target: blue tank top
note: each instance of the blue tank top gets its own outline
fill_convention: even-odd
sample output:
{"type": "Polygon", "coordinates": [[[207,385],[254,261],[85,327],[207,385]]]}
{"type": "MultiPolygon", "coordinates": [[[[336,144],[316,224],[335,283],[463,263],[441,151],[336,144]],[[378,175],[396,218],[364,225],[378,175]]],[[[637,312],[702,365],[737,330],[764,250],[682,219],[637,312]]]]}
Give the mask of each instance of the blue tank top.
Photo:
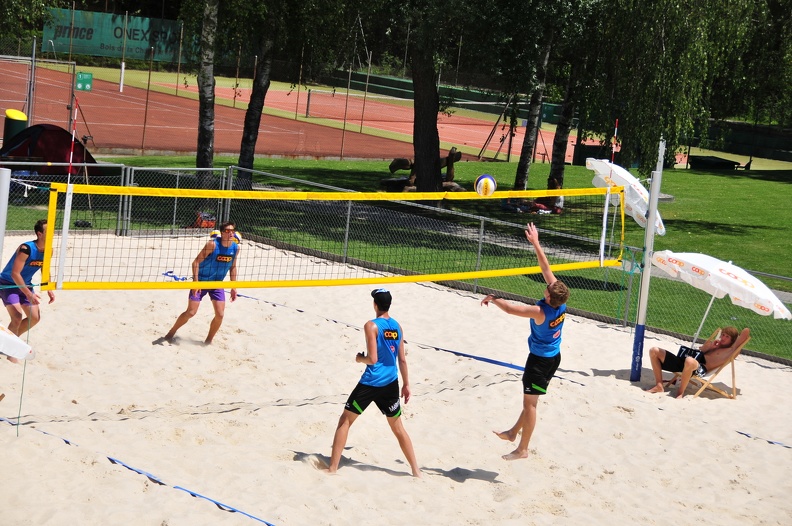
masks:
{"type": "Polygon", "coordinates": [[[378,326],[377,343],[377,364],[367,365],[359,383],[369,386],[380,387],[388,385],[398,378],[398,354],[402,339],[399,324],[392,318],[377,318],[372,321],[378,326]]]}
{"type": "MultiPolygon", "coordinates": [[[[38,249],[35,241],[30,241],[23,244],[29,247],[30,253],[20,273],[26,285],[32,286],[32,276],[41,269],[43,265],[43,252],[38,249]]],[[[12,271],[14,263],[18,254],[15,252],[8,262],[0,275],[0,279],[10,283],[14,283],[12,275],[12,271]]]]}
{"type": "Polygon", "coordinates": [[[220,239],[214,239],[215,247],[212,253],[199,264],[199,273],[198,277],[199,281],[223,281],[230,269],[240,246],[236,243],[231,243],[230,247],[224,247],[220,239]]]}
{"type": "Polygon", "coordinates": [[[531,328],[531,332],[528,338],[528,344],[530,353],[538,356],[547,357],[552,357],[556,355],[560,352],[561,337],[566,309],[566,303],[557,308],[549,306],[543,298],[536,305],[540,307],[544,313],[545,319],[542,324],[538,324],[532,319],[530,320],[531,328]]]}

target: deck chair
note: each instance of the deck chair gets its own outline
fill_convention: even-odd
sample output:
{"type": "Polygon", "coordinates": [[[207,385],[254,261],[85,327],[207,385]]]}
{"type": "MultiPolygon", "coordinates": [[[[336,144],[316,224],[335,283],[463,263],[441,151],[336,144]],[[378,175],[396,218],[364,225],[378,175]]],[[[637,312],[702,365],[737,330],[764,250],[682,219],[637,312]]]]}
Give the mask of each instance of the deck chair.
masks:
{"type": "MultiPolygon", "coordinates": [[[[710,390],[730,399],[735,399],[737,395],[736,384],[736,374],[734,361],[751,338],[749,335],[744,342],[736,348],[726,361],[721,366],[714,370],[710,371],[703,377],[691,376],[690,383],[699,387],[694,396],[694,398],[699,396],[704,390],[710,390]],[[714,380],[727,365],[731,367],[732,376],[731,387],[731,393],[711,384],[714,380]]],[[[669,383],[674,385],[681,377],[681,373],[674,373],[674,376],[669,383]]],[[[721,330],[719,328],[711,334],[707,341],[713,341],[721,330]]]]}

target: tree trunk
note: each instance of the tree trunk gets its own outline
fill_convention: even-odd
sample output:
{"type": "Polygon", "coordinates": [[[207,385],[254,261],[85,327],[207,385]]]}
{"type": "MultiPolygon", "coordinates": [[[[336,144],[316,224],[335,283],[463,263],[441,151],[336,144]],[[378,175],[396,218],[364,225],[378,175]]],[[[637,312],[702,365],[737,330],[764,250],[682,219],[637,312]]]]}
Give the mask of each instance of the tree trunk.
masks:
{"type": "Polygon", "coordinates": [[[201,47],[200,51],[201,63],[197,79],[199,94],[199,113],[196,167],[201,168],[213,168],[213,160],[215,83],[213,71],[214,47],[217,25],[219,0],[207,0],[204,8],[203,25],[201,35],[201,47]]]}
{"type": "Polygon", "coordinates": [[[579,81],[578,80],[578,73],[579,67],[573,63],[568,82],[564,100],[561,106],[561,112],[555,134],[551,158],[551,167],[548,179],[548,189],[559,188],[563,188],[566,152],[568,147],[568,141],[573,122],[575,110],[577,106],[579,81]]]}
{"type": "Polygon", "coordinates": [[[436,73],[434,67],[432,50],[422,49],[416,45],[411,48],[411,63],[414,97],[414,125],[413,136],[414,146],[416,182],[417,192],[430,192],[439,191],[442,187],[442,182],[440,160],[440,144],[437,126],[437,117],[439,109],[439,97],[436,84],[436,73]]]}
{"type": "Polygon", "coordinates": [[[544,87],[538,87],[533,91],[529,102],[528,115],[525,137],[521,150],[520,157],[517,167],[517,171],[513,189],[516,190],[526,190],[528,186],[528,176],[533,153],[536,143],[539,131],[542,101],[543,91],[544,87]]]}
{"type": "Polygon", "coordinates": [[[529,105],[529,112],[525,137],[521,150],[513,190],[526,190],[528,187],[528,178],[533,151],[536,143],[540,122],[542,100],[545,87],[547,67],[552,46],[552,39],[549,35],[545,40],[547,43],[543,51],[537,66],[537,85],[532,93],[529,105]]]}
{"type": "MultiPolygon", "coordinates": [[[[257,68],[252,88],[251,96],[245,116],[238,164],[242,168],[253,169],[254,156],[266,95],[271,84],[270,74],[271,72],[273,43],[272,39],[265,39],[261,42],[260,49],[262,60],[257,68]]],[[[251,189],[251,173],[242,171],[239,175],[237,182],[238,189],[251,189]]]]}

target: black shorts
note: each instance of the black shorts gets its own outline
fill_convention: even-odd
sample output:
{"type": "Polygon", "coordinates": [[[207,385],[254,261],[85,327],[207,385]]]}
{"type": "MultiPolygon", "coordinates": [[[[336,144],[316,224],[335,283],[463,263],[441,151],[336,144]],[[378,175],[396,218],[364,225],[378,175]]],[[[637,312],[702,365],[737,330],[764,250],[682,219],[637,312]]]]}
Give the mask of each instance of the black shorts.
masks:
{"type": "Polygon", "coordinates": [[[399,417],[401,413],[398,378],[386,386],[376,387],[358,383],[345,404],[345,409],[359,415],[364,412],[371,402],[374,402],[383,414],[388,417],[399,417]]]}
{"type": "MultiPolygon", "coordinates": [[[[681,358],[668,351],[665,351],[665,357],[661,364],[661,369],[668,372],[681,373],[684,368],[685,358],[681,358]]],[[[704,376],[707,372],[705,364],[699,362],[699,366],[692,374],[696,376],[704,376]]]]}
{"type": "Polygon", "coordinates": [[[560,352],[552,357],[543,357],[533,354],[529,354],[525,367],[522,380],[525,394],[542,395],[546,394],[547,388],[551,380],[560,364],[561,359],[560,352]]]}

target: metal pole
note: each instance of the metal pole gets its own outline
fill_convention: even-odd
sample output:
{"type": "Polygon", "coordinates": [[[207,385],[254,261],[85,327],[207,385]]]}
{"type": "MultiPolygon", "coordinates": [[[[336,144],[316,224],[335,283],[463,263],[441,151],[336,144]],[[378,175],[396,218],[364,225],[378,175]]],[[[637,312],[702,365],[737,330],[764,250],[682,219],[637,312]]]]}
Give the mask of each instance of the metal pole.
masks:
{"type": "Polygon", "coordinates": [[[458,51],[458,59],[457,63],[455,81],[454,85],[458,87],[458,76],[460,63],[461,59],[462,35],[460,35],[458,51]]]}
{"type": "Polygon", "coordinates": [[[629,275],[628,284],[626,294],[624,315],[622,325],[624,327],[626,327],[628,323],[631,297],[631,293],[634,273],[630,272],[629,275]]]}
{"type": "Polygon", "coordinates": [[[144,153],[145,143],[145,136],[147,120],[147,115],[149,99],[151,75],[153,67],[154,48],[152,47],[150,48],[151,52],[150,63],[148,78],[146,97],[144,113],[144,119],[142,136],[141,149],[144,153]]]}
{"type": "MultiPolygon", "coordinates": [[[[480,270],[480,267],[482,251],[484,232],[484,218],[480,222],[479,237],[478,241],[477,258],[475,270],[477,271],[480,270]]],[[[477,293],[478,277],[474,281],[473,293],[477,293]]]]}
{"type": "Polygon", "coordinates": [[[343,249],[343,262],[345,265],[347,261],[348,251],[348,244],[350,227],[351,219],[352,201],[348,201],[348,206],[344,238],[343,249]]]}
{"type": "Polygon", "coordinates": [[[34,107],[35,85],[36,55],[36,41],[37,37],[33,37],[33,46],[31,56],[30,78],[28,84],[28,126],[34,125],[34,107]]]}
{"type": "Polygon", "coordinates": [[[237,92],[239,85],[239,71],[241,56],[241,42],[238,49],[238,54],[236,68],[236,75],[234,89],[234,94],[232,107],[235,108],[236,101],[237,97],[237,92]]]}
{"type": "Polygon", "coordinates": [[[366,102],[367,94],[369,83],[370,74],[371,70],[372,52],[369,52],[368,59],[368,67],[366,79],[365,86],[363,101],[362,105],[361,118],[360,131],[362,134],[363,130],[364,117],[366,102]]]}
{"type": "Polygon", "coordinates": [[[657,213],[657,206],[662,178],[662,170],[665,151],[665,141],[661,139],[659,148],[657,168],[652,175],[646,232],[645,231],[644,255],[642,268],[639,301],[634,339],[631,369],[630,382],[640,382],[646,317],[651,269],[651,260],[653,256],[653,246],[657,213]]]}
{"type": "Polygon", "coordinates": [[[59,286],[63,283],[64,279],[65,268],[68,242],[69,226],[71,219],[73,196],[73,184],[69,183],[68,182],[64,205],[63,215],[63,219],[60,244],[61,248],[59,255],[58,271],[57,276],[57,282],[59,286]]]}
{"type": "MultiPolygon", "coordinates": [[[[347,118],[347,114],[349,98],[349,93],[351,84],[352,66],[352,61],[350,61],[349,68],[348,78],[348,82],[346,90],[346,97],[342,130],[341,144],[340,159],[343,160],[344,152],[345,133],[346,129],[347,118]]],[[[353,60],[354,58],[354,52],[353,53],[353,60]]]]}
{"type": "Polygon", "coordinates": [[[297,87],[297,93],[295,109],[295,120],[297,120],[298,116],[300,96],[302,79],[303,66],[304,48],[304,44],[301,50],[301,56],[299,72],[297,87]]]}
{"type": "Polygon", "coordinates": [[[406,39],[405,48],[405,52],[403,64],[403,70],[402,77],[406,77],[406,66],[409,46],[410,28],[410,23],[408,23],[407,37],[406,39]]]}
{"type": "MultiPolygon", "coordinates": [[[[172,223],[171,234],[175,234],[175,226],[177,215],[178,197],[175,197],[174,200],[173,216],[172,223]]],[[[179,184],[180,172],[176,172],[176,189],[179,189],[179,184]]]]}
{"type": "MultiPolygon", "coordinates": [[[[128,11],[125,12],[122,44],[122,55],[120,75],[119,92],[123,93],[124,84],[125,66],[125,55],[126,47],[127,31],[128,11]]],[[[178,72],[177,74],[177,90],[178,88],[178,72]]]]}
{"type": "Polygon", "coordinates": [[[180,25],[180,30],[179,49],[177,62],[176,89],[175,94],[178,96],[181,59],[182,50],[183,42],[183,25],[184,24],[180,25]]]}
{"type": "Polygon", "coordinates": [[[6,228],[7,217],[10,188],[11,170],[6,168],[0,168],[0,260],[2,260],[3,245],[6,228]]]}

